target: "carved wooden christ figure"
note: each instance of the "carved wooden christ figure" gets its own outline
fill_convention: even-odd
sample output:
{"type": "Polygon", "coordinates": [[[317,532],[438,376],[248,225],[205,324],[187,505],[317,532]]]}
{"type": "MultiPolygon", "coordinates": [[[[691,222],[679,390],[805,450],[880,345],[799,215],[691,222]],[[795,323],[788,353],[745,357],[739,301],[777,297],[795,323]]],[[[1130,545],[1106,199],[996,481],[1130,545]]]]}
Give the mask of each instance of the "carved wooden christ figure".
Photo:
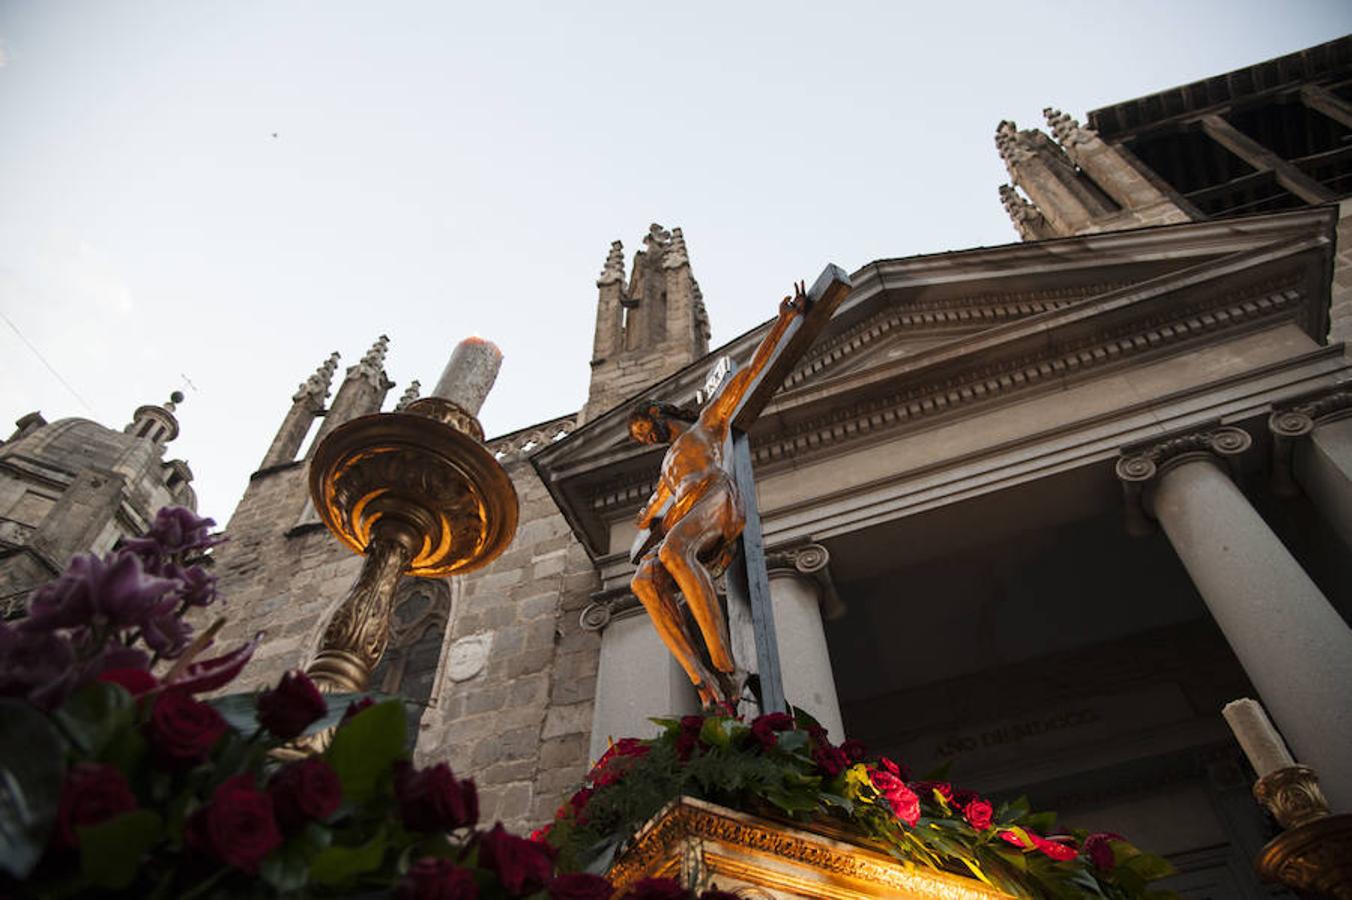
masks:
{"type": "Polygon", "coordinates": [[[706,707],[739,697],[744,673],[738,671],[732,655],[728,625],[716,594],[714,579],[731,561],[746,520],[743,505],[729,468],[730,425],[746,394],[770,361],[794,320],[806,314],[811,304],[800,283],[792,296],[781,301],[778,318],[745,367],[726,379],[697,413],[654,400],[645,401],[630,414],[630,437],[644,444],[671,444],[662,462],[658,486],[637,517],[640,533],[630,557],[638,565],[630,587],[645,607],[662,640],[691,679],[706,707]],[[702,636],[713,671],[706,666],[676,598],[683,595],[702,636]]]}

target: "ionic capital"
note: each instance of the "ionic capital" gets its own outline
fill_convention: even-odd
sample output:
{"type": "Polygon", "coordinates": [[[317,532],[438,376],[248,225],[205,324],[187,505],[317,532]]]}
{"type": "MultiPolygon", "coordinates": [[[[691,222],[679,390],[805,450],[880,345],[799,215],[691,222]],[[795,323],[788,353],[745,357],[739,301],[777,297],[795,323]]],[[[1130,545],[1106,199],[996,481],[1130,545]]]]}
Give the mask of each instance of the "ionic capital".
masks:
{"type": "Polygon", "coordinates": [[[766,555],[766,567],[770,576],[790,574],[810,580],[817,586],[823,617],[832,620],[840,618],[845,613],[845,607],[836,590],[829,571],[830,555],[826,547],[817,543],[808,543],[769,551],[766,555]]]}
{"type": "Polygon", "coordinates": [[[1231,426],[1214,426],[1174,435],[1152,443],[1123,449],[1115,467],[1116,476],[1122,481],[1125,495],[1128,532],[1135,535],[1148,534],[1152,529],[1145,496],[1146,488],[1166,472],[1186,462],[1202,459],[1231,461],[1242,455],[1252,444],[1252,437],[1243,429],[1231,426]]]}
{"type": "Polygon", "coordinates": [[[591,595],[591,601],[579,614],[579,624],[582,629],[589,631],[603,631],[612,620],[630,615],[642,611],[642,605],[636,596],[626,586],[596,592],[591,595]]]}
{"type": "Polygon", "coordinates": [[[1296,496],[1299,492],[1294,479],[1292,455],[1296,442],[1311,435],[1320,425],[1352,416],[1352,389],[1345,385],[1339,385],[1290,400],[1274,407],[1267,424],[1273,436],[1272,473],[1272,489],[1277,496],[1285,498],[1296,496]]]}

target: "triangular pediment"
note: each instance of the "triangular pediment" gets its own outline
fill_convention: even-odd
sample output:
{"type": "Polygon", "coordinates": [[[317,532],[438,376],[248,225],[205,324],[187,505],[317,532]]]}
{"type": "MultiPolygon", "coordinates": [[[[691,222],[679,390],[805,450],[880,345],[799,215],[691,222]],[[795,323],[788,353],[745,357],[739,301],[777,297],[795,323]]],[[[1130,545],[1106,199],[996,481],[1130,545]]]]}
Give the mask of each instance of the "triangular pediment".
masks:
{"type": "MultiPolygon", "coordinates": [[[[800,459],[831,446],[895,429],[913,428],[1073,379],[1092,378],[1111,369],[1278,322],[1295,321],[1320,342],[1327,327],[1328,264],[1334,218],[1329,210],[1316,209],[1216,223],[1197,223],[875,262],[853,273],[854,291],[779,391],[751,433],[758,467],[800,459]]],[[[536,467],[591,552],[605,554],[610,520],[644,501],[655,479],[662,452],[634,444],[627,436],[627,413],[636,395],[533,457],[536,467]]],[[[739,363],[750,357],[766,325],[741,336],[639,395],[690,403],[715,360],[724,354],[739,363]]]]}

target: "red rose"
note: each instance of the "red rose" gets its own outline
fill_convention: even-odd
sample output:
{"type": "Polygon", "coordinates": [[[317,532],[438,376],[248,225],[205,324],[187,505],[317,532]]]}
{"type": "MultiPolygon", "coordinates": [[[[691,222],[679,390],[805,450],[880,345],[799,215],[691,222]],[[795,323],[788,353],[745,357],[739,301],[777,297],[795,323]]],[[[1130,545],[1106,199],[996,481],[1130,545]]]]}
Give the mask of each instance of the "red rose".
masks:
{"type": "Polygon", "coordinates": [[[397,900],[477,900],[478,890],[471,871],[458,866],[450,860],[425,857],[414,863],[400,883],[396,891],[397,900]]]}
{"type": "Polygon", "coordinates": [[[702,892],[699,896],[698,900],[740,900],[737,894],[716,889],[715,887],[702,892]]]}
{"type": "Polygon", "coordinates": [[[911,773],[908,767],[903,764],[899,764],[886,757],[880,757],[879,762],[883,768],[891,774],[904,781],[909,781],[911,778],[911,773]]]}
{"type": "Polygon", "coordinates": [[[228,865],[250,874],[256,873],[261,862],[271,851],[281,845],[282,839],[274,819],[272,802],[268,795],[256,789],[250,775],[242,774],[230,778],[216,789],[210,803],[193,814],[186,829],[185,838],[190,845],[215,857],[228,865]]]}
{"type": "Polygon", "coordinates": [[[963,810],[964,817],[971,826],[978,830],[985,830],[991,827],[993,815],[992,805],[984,799],[971,799],[963,810]]]}
{"type": "Polygon", "coordinates": [[[58,807],[56,831],[53,836],[65,847],[77,847],[79,843],[77,827],[96,825],[137,808],[137,802],[123,773],[114,766],[94,763],[79,763],[71,769],[63,783],[58,807]]]}
{"type": "Polygon", "coordinates": [[[1095,867],[1102,871],[1111,871],[1116,865],[1116,859],[1111,846],[1111,841],[1121,841],[1125,840],[1122,836],[1112,833],[1095,833],[1087,836],[1080,851],[1088,857],[1095,867]]]}
{"type": "Polygon", "coordinates": [[[261,693],[257,702],[259,723],[275,736],[284,740],[290,740],[302,734],[309,725],[323,717],[327,711],[326,703],[313,682],[300,670],[293,669],[287,672],[275,689],[261,693]]]}
{"type": "Polygon", "coordinates": [[[648,878],[636,882],[624,896],[621,900],[689,900],[691,893],[681,886],[674,878],[648,878]]]}
{"type": "Polygon", "coordinates": [[[843,742],[840,746],[840,749],[851,764],[861,762],[867,757],[867,749],[865,745],[862,741],[851,739],[843,742]]]}
{"type": "Polygon", "coordinates": [[[186,767],[202,761],[227,730],[227,723],[214,708],[180,691],[169,690],[159,696],[155,701],[148,724],[151,743],[162,758],[174,767],[186,767]]]}
{"type": "Polygon", "coordinates": [[[476,786],[472,779],[457,780],[446,763],[439,763],[427,769],[415,770],[408,762],[400,761],[395,764],[394,789],[402,821],[408,830],[426,833],[448,831],[477,824],[479,811],[476,786]]]}
{"type": "Polygon", "coordinates": [[[117,668],[104,671],[98,675],[97,680],[118,685],[124,689],[133,697],[138,697],[158,686],[158,680],[147,670],[136,668],[117,668]]]}
{"type": "Polygon", "coordinates": [[[341,783],[336,773],[329,764],[320,758],[311,756],[284,766],[275,773],[268,783],[268,794],[272,801],[277,822],[285,832],[291,832],[304,825],[307,821],[324,819],[336,811],[341,801],[341,783]]]}
{"type": "Polygon", "coordinates": [[[932,799],[934,794],[940,795],[947,804],[952,802],[954,794],[951,784],[946,782],[926,781],[919,781],[914,784],[915,790],[926,799],[932,799]]]}
{"type": "Polygon", "coordinates": [[[546,887],[550,900],[610,900],[614,889],[609,881],[599,876],[587,873],[573,873],[556,876],[546,887]]]}
{"type": "Polygon", "coordinates": [[[507,833],[499,821],[491,831],[480,835],[478,865],[496,873],[500,882],[510,896],[523,896],[540,890],[552,877],[554,849],[549,845],[524,839],[507,833]]]}
{"type": "Polygon", "coordinates": [[[624,738],[610,746],[590,772],[589,777],[597,788],[616,783],[628,769],[627,765],[617,762],[622,758],[640,758],[648,754],[651,749],[650,745],[634,738],[624,738]]]}
{"type": "Polygon", "coordinates": [[[793,718],[785,713],[769,713],[757,717],[751,724],[751,736],[760,746],[764,752],[774,748],[777,744],[777,732],[792,730],[795,724],[793,718]]]}
{"type": "Polygon", "coordinates": [[[700,736],[705,718],[700,715],[688,715],[680,718],[680,729],[675,742],[675,750],[679,761],[686,762],[701,746],[700,736]]]}
{"type": "MultiPolygon", "coordinates": [[[[551,822],[532,832],[529,836],[529,840],[543,843],[547,843],[549,836],[553,829],[553,823],[551,822]]],[[[562,813],[562,807],[556,816],[556,817],[562,813]]]]}
{"type": "Polygon", "coordinates": [[[886,771],[870,769],[869,776],[874,786],[887,801],[896,816],[910,826],[914,827],[920,816],[920,798],[900,779],[886,771]]]}
{"type": "Polygon", "coordinates": [[[823,738],[813,747],[812,757],[818,768],[828,777],[836,777],[849,766],[849,760],[841,750],[833,746],[823,738]]]}

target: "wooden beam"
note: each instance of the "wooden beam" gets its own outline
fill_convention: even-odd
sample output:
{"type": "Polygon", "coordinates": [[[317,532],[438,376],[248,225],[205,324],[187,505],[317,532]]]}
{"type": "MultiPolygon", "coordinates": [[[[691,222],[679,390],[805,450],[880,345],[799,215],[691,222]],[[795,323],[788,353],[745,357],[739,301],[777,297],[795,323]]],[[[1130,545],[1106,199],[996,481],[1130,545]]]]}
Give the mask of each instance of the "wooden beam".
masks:
{"type": "Polygon", "coordinates": [[[787,712],[772,601],[770,597],[764,546],[748,435],[736,429],[732,436],[733,478],[743,502],[746,522],[739,543],[739,553],[727,571],[726,586],[732,597],[744,600],[751,613],[756,650],[758,674],[761,688],[762,713],[787,712]]]}
{"type": "Polygon", "coordinates": [[[1241,132],[1219,115],[1211,114],[1199,118],[1204,134],[1255,169],[1272,171],[1283,188],[1310,204],[1317,205],[1335,201],[1337,196],[1298,168],[1241,132]]]}
{"type": "Polygon", "coordinates": [[[833,264],[828,264],[807,292],[810,307],[805,315],[794,320],[782,336],[769,363],[749,387],[740,406],[732,419],[732,428],[747,431],[819,334],[824,330],[837,309],[851,290],[851,282],[844,270],[833,264]]]}
{"type": "Polygon", "coordinates": [[[1320,86],[1307,84],[1301,87],[1300,98],[1303,105],[1335,121],[1348,128],[1352,128],[1352,105],[1320,86]]]}

